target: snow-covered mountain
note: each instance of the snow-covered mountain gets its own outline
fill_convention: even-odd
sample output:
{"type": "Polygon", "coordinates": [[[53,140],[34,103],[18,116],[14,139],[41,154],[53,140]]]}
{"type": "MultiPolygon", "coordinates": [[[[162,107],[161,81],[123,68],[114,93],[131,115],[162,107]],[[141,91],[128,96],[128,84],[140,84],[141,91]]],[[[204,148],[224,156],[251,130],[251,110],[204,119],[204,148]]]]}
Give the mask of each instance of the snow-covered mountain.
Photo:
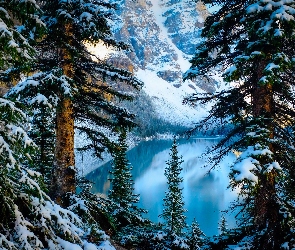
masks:
{"type": "Polygon", "coordinates": [[[194,81],[182,82],[182,75],[190,66],[189,60],[194,53],[195,47],[201,40],[200,34],[205,20],[209,13],[205,5],[200,1],[196,3],[190,0],[122,0],[116,2],[119,6],[117,13],[118,17],[118,21],[113,23],[113,29],[116,39],[124,42],[130,45],[131,51],[126,54],[113,54],[109,60],[116,64],[120,64],[132,71],[143,81],[145,85],[143,90],[151,98],[155,109],[160,117],[170,122],[189,126],[203,115],[205,111],[203,107],[195,109],[182,105],[183,97],[196,91],[203,92],[212,92],[218,88],[220,83],[218,77],[214,79],[207,77],[200,77],[194,81]]]}
{"type": "MultiPolygon", "coordinates": [[[[193,108],[182,104],[183,97],[196,92],[212,92],[221,86],[221,81],[218,75],[214,78],[200,77],[194,81],[183,82],[182,75],[190,66],[189,60],[194,53],[196,45],[201,41],[200,34],[205,20],[209,13],[205,5],[200,2],[196,3],[190,0],[112,0],[119,4],[116,14],[118,18],[112,23],[113,31],[117,40],[122,41],[130,45],[131,51],[127,53],[114,51],[101,45],[89,49],[102,58],[106,58],[114,65],[128,69],[134,72],[136,76],[144,82],[143,90],[136,95],[136,99],[132,104],[128,103],[128,109],[139,117],[138,123],[140,136],[148,136],[154,133],[177,132],[178,125],[193,126],[200,118],[205,116],[208,108],[200,106],[193,108]]],[[[76,164],[85,175],[103,163],[87,154],[76,156],[76,164]],[[87,169],[84,165],[83,162],[87,162],[87,169]]],[[[134,143],[131,134],[130,145],[134,143]]]]}

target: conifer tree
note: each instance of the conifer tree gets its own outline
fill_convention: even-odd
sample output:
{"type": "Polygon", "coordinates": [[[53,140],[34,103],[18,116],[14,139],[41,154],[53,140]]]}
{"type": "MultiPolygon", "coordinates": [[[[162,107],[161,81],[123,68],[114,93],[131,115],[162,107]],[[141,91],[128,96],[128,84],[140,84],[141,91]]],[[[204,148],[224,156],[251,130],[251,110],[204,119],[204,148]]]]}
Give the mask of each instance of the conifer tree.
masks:
{"type": "MultiPolygon", "coordinates": [[[[32,163],[33,154],[36,150],[36,146],[26,133],[26,127],[28,123],[26,114],[22,111],[23,105],[19,102],[13,102],[4,98],[0,98],[0,199],[1,205],[0,212],[1,216],[0,221],[0,249],[22,249],[26,250],[37,249],[82,249],[83,245],[86,249],[97,247],[93,244],[85,241],[87,233],[86,228],[77,215],[70,211],[62,208],[51,200],[46,194],[42,176],[41,174],[26,167],[32,163]]],[[[0,38],[1,42],[0,53],[0,72],[2,73],[10,67],[22,67],[27,70],[31,60],[33,60],[35,51],[32,46],[33,40],[43,33],[44,27],[39,17],[39,8],[34,0],[20,1],[0,1],[0,38]]]]}
{"type": "Polygon", "coordinates": [[[201,249],[202,246],[205,242],[205,235],[201,229],[200,229],[199,225],[195,219],[194,219],[191,225],[191,230],[188,236],[188,243],[190,247],[190,250],[197,250],[201,249]]]}
{"type": "Polygon", "coordinates": [[[180,186],[182,183],[183,179],[180,175],[182,170],[181,165],[182,161],[182,157],[178,156],[178,152],[177,145],[175,137],[169,154],[171,159],[166,162],[167,166],[165,169],[165,175],[167,178],[168,187],[168,191],[165,192],[164,205],[163,213],[159,216],[164,218],[165,222],[165,226],[168,233],[172,235],[174,234],[178,236],[182,236],[183,230],[186,226],[186,221],[185,223],[186,216],[183,214],[187,211],[184,209],[184,205],[182,193],[182,189],[180,186]]]}
{"type": "Polygon", "coordinates": [[[115,206],[115,211],[112,212],[117,219],[117,221],[121,227],[133,224],[138,226],[138,223],[141,222],[141,214],[146,211],[142,209],[138,208],[136,204],[139,202],[139,195],[134,194],[134,184],[131,173],[132,167],[128,161],[126,155],[128,148],[126,141],[126,129],[122,128],[119,136],[117,149],[114,154],[113,166],[110,172],[112,176],[111,181],[111,189],[109,193],[109,197],[113,202],[120,206],[115,206]]]}
{"type": "Polygon", "coordinates": [[[225,235],[226,234],[228,230],[227,225],[228,227],[226,220],[224,216],[222,216],[221,221],[220,221],[218,229],[220,230],[220,234],[223,235],[225,235]]]}
{"type": "Polygon", "coordinates": [[[42,103],[39,103],[37,107],[33,110],[34,113],[30,121],[31,127],[28,133],[29,137],[33,140],[38,147],[35,155],[34,153],[33,160],[34,164],[30,167],[42,174],[47,187],[49,187],[51,183],[52,165],[53,167],[54,159],[55,137],[55,122],[54,124],[55,119],[54,110],[50,108],[42,103]]]}
{"type": "Polygon", "coordinates": [[[121,43],[117,43],[113,38],[107,21],[111,16],[111,11],[116,6],[99,0],[67,1],[57,0],[50,0],[45,2],[42,9],[44,14],[42,19],[48,28],[47,35],[38,45],[39,53],[38,63],[35,68],[39,72],[29,77],[10,92],[9,96],[20,96],[30,105],[37,103],[52,107],[54,111],[56,132],[55,137],[55,147],[54,168],[51,188],[51,196],[61,204],[64,202],[62,197],[69,193],[74,193],[76,186],[76,174],[74,156],[74,132],[76,131],[87,138],[82,150],[93,150],[98,157],[107,147],[111,151],[114,144],[107,136],[111,133],[116,133],[116,129],[119,124],[129,127],[135,125],[132,121],[133,115],[116,104],[120,100],[132,100],[131,96],[127,92],[121,93],[116,89],[118,82],[125,82],[135,89],[140,87],[141,83],[134,78],[130,72],[109,65],[99,59],[93,60],[94,55],[90,54],[85,46],[86,42],[94,43],[101,42],[108,46],[112,46],[118,49],[128,48],[121,43]],[[112,96],[111,101],[108,96],[112,96]]]}
{"type": "Polygon", "coordinates": [[[0,233],[0,249],[22,249],[26,250],[37,249],[82,249],[81,245],[92,245],[83,239],[87,232],[85,226],[77,215],[70,211],[62,208],[51,200],[46,194],[43,181],[41,174],[26,167],[26,162],[31,160],[33,154],[36,149],[36,146],[26,133],[23,126],[26,124],[26,116],[13,102],[0,98],[0,117],[1,121],[0,142],[0,200],[1,204],[0,233]]]}
{"type": "Polygon", "coordinates": [[[40,18],[40,9],[34,0],[23,1],[19,0],[2,0],[0,3],[0,22],[1,26],[0,33],[0,42],[1,46],[0,53],[0,72],[8,68],[8,67],[17,65],[20,66],[24,69],[28,62],[33,59],[36,51],[33,47],[35,40],[40,38],[44,33],[45,28],[43,23],[40,18]]]}
{"type": "Polygon", "coordinates": [[[192,65],[185,75],[185,79],[192,78],[199,75],[212,73],[212,69],[221,71],[226,81],[232,83],[227,90],[208,95],[196,94],[185,100],[192,103],[208,103],[216,100],[207,118],[200,122],[196,129],[212,129],[219,130],[225,127],[230,127],[230,133],[212,150],[219,153],[214,157],[215,163],[232,150],[241,151],[241,155],[233,166],[231,176],[231,187],[241,187],[242,203],[237,205],[242,208],[241,224],[247,228],[247,232],[255,235],[256,248],[263,249],[279,249],[281,245],[289,240],[293,225],[290,222],[294,216],[294,206],[290,206],[294,198],[285,199],[287,189],[284,182],[283,176],[287,176],[287,182],[293,182],[294,154],[293,148],[294,138],[292,131],[294,124],[294,74],[294,53],[295,1],[264,1],[260,0],[252,1],[237,1],[233,0],[219,1],[212,0],[204,3],[220,4],[220,10],[207,19],[202,35],[207,39],[197,47],[197,53],[191,61],[192,65]],[[279,211],[288,211],[285,216],[279,211]]]}

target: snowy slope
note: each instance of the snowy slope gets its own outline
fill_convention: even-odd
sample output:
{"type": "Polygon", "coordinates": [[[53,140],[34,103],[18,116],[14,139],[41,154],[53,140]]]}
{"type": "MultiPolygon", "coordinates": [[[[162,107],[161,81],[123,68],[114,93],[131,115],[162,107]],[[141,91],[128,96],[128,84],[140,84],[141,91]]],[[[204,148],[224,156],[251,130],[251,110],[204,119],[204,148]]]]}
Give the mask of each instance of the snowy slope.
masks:
{"type": "Polygon", "coordinates": [[[200,36],[204,21],[209,14],[206,6],[201,2],[195,3],[189,0],[177,0],[173,1],[165,0],[142,0],[138,1],[128,0],[121,0],[119,6],[117,13],[119,22],[112,22],[113,31],[117,40],[120,40],[130,45],[132,52],[124,53],[118,53],[111,50],[100,45],[89,49],[103,59],[109,57],[110,62],[121,62],[123,67],[133,70],[135,75],[144,82],[144,86],[143,90],[153,101],[155,109],[159,116],[173,124],[178,124],[187,126],[191,126],[197,121],[205,115],[208,108],[204,107],[190,108],[192,107],[182,105],[183,98],[188,95],[197,92],[212,92],[218,90],[222,84],[221,77],[217,76],[208,78],[204,77],[200,77],[193,81],[182,82],[182,75],[190,66],[189,60],[194,53],[196,44],[200,43],[202,40],[200,36]]]}
{"type": "Polygon", "coordinates": [[[182,105],[183,98],[186,96],[195,92],[211,92],[216,90],[221,83],[219,78],[199,78],[194,81],[182,82],[182,75],[190,66],[189,60],[192,56],[195,50],[195,46],[202,40],[200,37],[202,27],[205,19],[209,14],[205,5],[200,2],[196,3],[189,0],[174,1],[162,0],[142,0],[138,1],[128,0],[121,0],[117,14],[120,15],[121,24],[113,27],[116,38],[123,41],[131,46],[132,52],[127,53],[127,57],[136,76],[146,84],[143,89],[152,99],[158,113],[160,117],[174,124],[178,124],[190,126],[206,114],[205,107],[198,107],[194,109],[190,107],[182,105]]]}
{"type": "MultiPolygon", "coordinates": [[[[168,82],[158,77],[154,71],[148,70],[144,70],[140,69],[136,73],[136,75],[139,79],[143,80],[145,84],[143,89],[152,99],[157,111],[159,116],[165,120],[178,124],[190,127],[198,120],[206,115],[206,110],[202,107],[193,108],[187,105],[183,105],[182,102],[184,97],[195,92],[195,90],[189,87],[187,82],[183,84],[178,88],[176,88],[168,82]]],[[[203,90],[199,89],[198,92],[204,92],[203,90]]]]}

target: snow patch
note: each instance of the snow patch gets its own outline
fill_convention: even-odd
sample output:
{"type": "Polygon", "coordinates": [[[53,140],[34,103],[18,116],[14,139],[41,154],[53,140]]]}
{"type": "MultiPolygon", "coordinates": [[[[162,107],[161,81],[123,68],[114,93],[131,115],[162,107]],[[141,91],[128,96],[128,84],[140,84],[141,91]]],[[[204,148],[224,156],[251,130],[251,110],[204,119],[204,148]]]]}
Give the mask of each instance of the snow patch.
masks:
{"type": "MultiPolygon", "coordinates": [[[[158,112],[159,116],[165,120],[181,125],[189,127],[193,125],[197,121],[206,116],[207,112],[205,108],[201,107],[193,108],[187,105],[183,105],[182,102],[185,96],[195,93],[196,91],[188,86],[189,82],[188,80],[178,88],[175,87],[166,81],[158,77],[156,73],[152,71],[148,70],[143,70],[139,69],[136,73],[136,75],[140,80],[144,82],[143,90],[152,98],[158,112]]],[[[198,88],[197,91],[202,94],[204,91],[198,88]]]]}

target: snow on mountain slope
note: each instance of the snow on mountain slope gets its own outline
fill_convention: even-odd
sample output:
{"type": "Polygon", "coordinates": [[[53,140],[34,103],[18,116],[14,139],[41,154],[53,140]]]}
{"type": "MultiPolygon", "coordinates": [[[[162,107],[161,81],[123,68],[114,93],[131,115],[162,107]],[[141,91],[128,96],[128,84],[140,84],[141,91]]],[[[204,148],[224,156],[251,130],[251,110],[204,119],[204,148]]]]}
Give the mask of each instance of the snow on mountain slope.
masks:
{"type": "MultiPolygon", "coordinates": [[[[179,124],[190,126],[206,114],[202,108],[195,109],[182,105],[183,97],[196,92],[214,92],[220,85],[219,78],[215,79],[206,76],[197,78],[196,80],[183,83],[182,78],[183,73],[190,68],[189,60],[195,52],[195,46],[203,40],[200,36],[204,21],[209,14],[204,4],[200,1],[196,3],[190,0],[121,0],[119,6],[117,13],[121,22],[120,24],[114,25],[113,29],[116,39],[123,41],[131,46],[131,51],[125,55],[124,63],[129,62],[128,68],[133,70],[136,76],[144,82],[145,86],[143,90],[152,98],[158,112],[161,117],[175,124],[179,124]]],[[[118,56],[112,59],[112,63],[117,60],[118,56]]],[[[121,53],[120,58],[124,57],[121,53]]]]}
{"type": "MultiPolygon", "coordinates": [[[[183,105],[182,102],[184,97],[195,92],[195,90],[189,87],[187,83],[182,84],[179,88],[176,88],[172,85],[166,81],[158,77],[155,72],[149,70],[145,70],[139,69],[136,73],[136,75],[139,79],[144,80],[145,84],[143,89],[150,97],[153,101],[159,116],[163,119],[171,122],[171,120],[175,124],[183,125],[189,127],[193,126],[195,122],[206,115],[206,109],[200,107],[196,108],[192,108],[186,105],[183,105]]],[[[199,89],[199,92],[204,92],[203,90],[199,89]]]]}

